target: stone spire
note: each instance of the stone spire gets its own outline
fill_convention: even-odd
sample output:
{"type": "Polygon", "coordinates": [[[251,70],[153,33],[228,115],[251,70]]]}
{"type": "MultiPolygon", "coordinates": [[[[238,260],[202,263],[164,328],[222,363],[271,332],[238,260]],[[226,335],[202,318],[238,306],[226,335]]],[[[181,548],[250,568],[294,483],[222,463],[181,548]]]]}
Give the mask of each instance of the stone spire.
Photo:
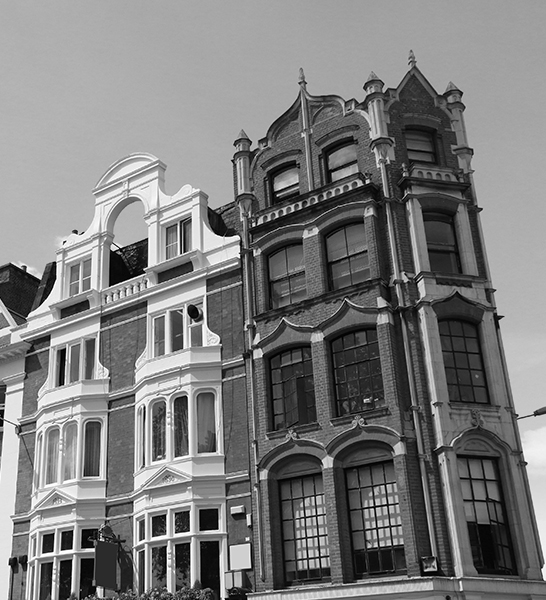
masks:
{"type": "Polygon", "coordinates": [[[306,89],[306,82],[303,68],[301,67],[300,66],[299,72],[299,76],[298,81],[299,85],[303,87],[303,89],[306,89]]]}
{"type": "Polygon", "coordinates": [[[417,61],[414,53],[413,50],[409,50],[408,64],[410,68],[410,69],[416,67],[417,61]]]}

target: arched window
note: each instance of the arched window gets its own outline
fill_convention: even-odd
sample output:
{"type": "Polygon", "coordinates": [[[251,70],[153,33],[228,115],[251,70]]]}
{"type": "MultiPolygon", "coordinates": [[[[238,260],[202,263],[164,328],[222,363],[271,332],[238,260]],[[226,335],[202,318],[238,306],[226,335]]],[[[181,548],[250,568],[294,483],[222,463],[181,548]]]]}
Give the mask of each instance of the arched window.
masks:
{"type": "Polygon", "coordinates": [[[411,161],[435,164],[437,163],[437,158],[435,138],[433,132],[429,130],[409,128],[405,130],[405,137],[408,160],[411,161]]]}
{"type": "Polygon", "coordinates": [[[187,396],[181,396],[176,398],[175,399],[173,404],[174,422],[174,456],[176,457],[188,455],[189,450],[188,427],[188,400],[187,396]]]}
{"type": "Polygon", "coordinates": [[[423,215],[429,260],[431,270],[447,273],[462,273],[461,264],[457,243],[454,221],[454,216],[445,214],[433,212],[425,212],[423,215]]]}
{"type": "Polygon", "coordinates": [[[326,250],[330,288],[335,290],[347,287],[365,281],[370,278],[370,270],[365,229],[363,223],[354,223],[338,229],[326,237],[326,250]]]}
{"type": "Polygon", "coordinates": [[[316,413],[312,362],[310,346],[288,349],[272,357],[270,363],[271,398],[273,425],[274,430],[284,429],[292,426],[310,423],[316,421],[316,413]]]}
{"type": "Polygon", "coordinates": [[[326,156],[327,178],[328,183],[337,181],[358,172],[358,168],[356,144],[352,141],[336,146],[328,152],[326,156]]]}
{"type": "Polygon", "coordinates": [[[84,442],[83,465],[83,477],[100,477],[101,446],[101,432],[102,426],[100,421],[86,421],[84,429],[84,442]]]}
{"type": "Polygon", "coordinates": [[[52,428],[47,433],[45,465],[45,485],[55,483],[58,481],[59,455],[59,428],[52,428]]]}
{"type": "Polygon", "coordinates": [[[77,475],[76,467],[77,463],[77,422],[71,422],[64,428],[63,451],[63,481],[75,479],[77,475]]]}
{"type": "Polygon", "coordinates": [[[338,416],[357,412],[373,408],[376,402],[383,397],[383,386],[377,334],[376,329],[366,329],[345,334],[333,340],[331,345],[337,412],[338,416]]]}
{"type": "Polygon", "coordinates": [[[479,574],[493,574],[516,575],[516,569],[512,544],[507,519],[507,513],[502,492],[497,460],[493,458],[458,456],[458,468],[474,565],[479,574]]]}
{"type": "Polygon", "coordinates": [[[271,178],[271,194],[272,204],[280,203],[287,199],[295,197],[299,195],[299,170],[297,165],[291,164],[291,165],[282,167],[278,170],[274,172],[271,178]]]}
{"type": "Polygon", "coordinates": [[[305,268],[303,258],[303,248],[301,244],[294,244],[296,245],[287,246],[270,255],[268,259],[270,290],[270,302],[271,308],[276,308],[292,304],[303,300],[306,296],[305,268]]]}
{"type": "Polygon", "coordinates": [[[154,403],[152,407],[151,418],[152,434],[151,438],[152,448],[152,453],[151,460],[156,461],[165,459],[166,455],[166,404],[164,400],[161,400],[154,403]]]}
{"type": "Polygon", "coordinates": [[[215,404],[215,397],[213,393],[209,392],[205,392],[197,395],[197,425],[198,453],[215,452],[217,448],[216,443],[216,427],[215,404]]]}
{"type": "Polygon", "coordinates": [[[443,358],[450,402],[489,403],[487,384],[477,326],[469,322],[457,320],[443,320],[439,322],[439,327],[443,358]]]}

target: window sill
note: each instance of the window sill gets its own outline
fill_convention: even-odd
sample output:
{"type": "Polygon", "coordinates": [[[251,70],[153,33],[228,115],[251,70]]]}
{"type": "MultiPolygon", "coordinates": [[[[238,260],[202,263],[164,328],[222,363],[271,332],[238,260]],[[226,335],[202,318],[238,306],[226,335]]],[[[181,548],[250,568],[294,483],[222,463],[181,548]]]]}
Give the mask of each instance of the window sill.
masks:
{"type": "Polygon", "coordinates": [[[330,419],[330,424],[334,426],[340,426],[350,424],[356,421],[357,422],[361,419],[367,420],[368,419],[374,419],[391,414],[387,407],[378,407],[376,408],[372,408],[368,410],[352,413],[330,419]]]}
{"type": "Polygon", "coordinates": [[[61,300],[50,305],[50,306],[56,319],[60,319],[62,311],[79,304],[82,304],[88,302],[90,308],[94,308],[100,304],[100,294],[95,290],[91,289],[86,291],[61,300]]]}
{"type": "Polygon", "coordinates": [[[192,250],[148,267],[144,271],[150,278],[151,281],[154,285],[158,283],[159,274],[175,268],[187,263],[192,263],[193,269],[196,270],[205,266],[205,261],[203,253],[198,250],[192,250]]]}
{"type": "Polygon", "coordinates": [[[298,425],[279,430],[266,432],[266,437],[271,440],[280,439],[291,437],[296,437],[297,439],[299,433],[303,433],[307,432],[320,430],[322,428],[318,422],[313,422],[313,423],[298,425]]]}

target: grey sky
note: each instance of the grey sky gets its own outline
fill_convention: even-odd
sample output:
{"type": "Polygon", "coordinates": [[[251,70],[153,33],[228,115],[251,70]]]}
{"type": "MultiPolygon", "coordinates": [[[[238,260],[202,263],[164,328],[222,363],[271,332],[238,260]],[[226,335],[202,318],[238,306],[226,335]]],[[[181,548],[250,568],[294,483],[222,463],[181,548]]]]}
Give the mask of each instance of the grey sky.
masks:
{"type": "MultiPolygon", "coordinates": [[[[0,2],[0,174],[1,210],[0,261],[23,263],[40,272],[55,256],[55,246],[73,229],[86,230],[93,212],[92,188],[111,163],[134,151],[151,152],[168,165],[166,188],[170,194],[187,182],[206,191],[213,207],[233,200],[231,173],[232,143],[242,127],[255,143],[296,97],[299,66],[304,68],[310,94],[338,94],[345,98],[363,99],[362,86],[371,70],[394,88],[406,73],[408,50],[413,48],[420,69],[440,94],[451,80],[463,91],[470,145],[475,149],[475,179],[497,299],[508,360],[518,411],[523,414],[546,404],[539,375],[546,370],[546,326],[540,310],[546,292],[544,228],[546,213],[543,187],[545,120],[546,1],[500,2],[496,0],[465,1],[271,0],[267,1],[121,0],[4,0],[0,2]]],[[[539,487],[537,461],[546,451],[546,418],[521,421],[524,430],[540,428],[544,431],[527,435],[533,485],[539,487]]],[[[543,535],[546,540],[546,512],[536,502],[543,535]]]]}

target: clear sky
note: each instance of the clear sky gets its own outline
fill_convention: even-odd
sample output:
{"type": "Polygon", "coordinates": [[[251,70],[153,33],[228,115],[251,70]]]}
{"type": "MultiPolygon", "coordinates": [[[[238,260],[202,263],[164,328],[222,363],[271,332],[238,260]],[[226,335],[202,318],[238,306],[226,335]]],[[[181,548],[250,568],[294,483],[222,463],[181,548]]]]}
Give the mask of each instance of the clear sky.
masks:
{"type": "MultiPolygon", "coordinates": [[[[38,273],[55,257],[55,248],[72,229],[86,230],[95,206],[91,190],[110,164],[132,152],[150,152],[167,164],[166,191],[172,194],[187,182],[206,191],[213,207],[232,201],[231,161],[234,141],[242,127],[254,142],[264,136],[270,123],[289,107],[298,93],[298,69],[303,66],[311,95],[335,94],[363,100],[362,86],[372,69],[390,87],[395,87],[406,73],[408,50],[413,49],[421,70],[440,94],[451,80],[465,93],[467,133],[475,152],[474,164],[476,184],[499,313],[506,316],[501,324],[516,405],[522,415],[546,404],[539,375],[546,370],[546,322],[541,313],[545,294],[545,241],[546,205],[542,176],[545,169],[546,43],[546,2],[540,0],[503,1],[377,0],[216,0],[0,0],[0,263],[17,262],[38,273]]],[[[540,501],[546,494],[546,417],[522,420],[521,424],[539,523],[546,546],[546,506],[540,501]]]]}

